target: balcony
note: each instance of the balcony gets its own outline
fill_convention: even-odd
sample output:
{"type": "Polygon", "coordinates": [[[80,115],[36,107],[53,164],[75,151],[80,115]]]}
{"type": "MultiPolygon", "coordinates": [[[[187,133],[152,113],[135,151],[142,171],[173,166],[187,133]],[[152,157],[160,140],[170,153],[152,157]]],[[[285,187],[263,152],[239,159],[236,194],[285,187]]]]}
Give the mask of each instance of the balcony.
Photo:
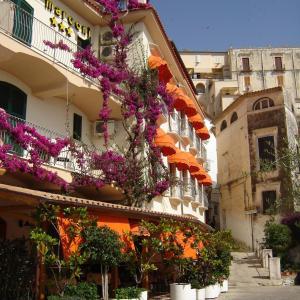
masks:
{"type": "Polygon", "coordinates": [[[168,133],[173,136],[176,140],[179,140],[180,138],[180,118],[179,114],[174,111],[168,116],[168,133]]]}
{"type": "MultiPolygon", "coordinates": [[[[58,157],[55,159],[45,159],[46,163],[44,164],[49,167],[53,167],[58,169],[62,169],[70,172],[74,172],[79,173],[80,171],[79,167],[74,156],[73,158],[70,149],[67,148],[62,150],[58,157]]],[[[38,133],[42,135],[51,140],[57,138],[64,138],[64,136],[58,133],[26,121],[11,115],[9,115],[9,121],[12,126],[15,127],[20,124],[25,124],[32,128],[35,128],[38,133]]],[[[30,158],[30,154],[26,151],[22,149],[19,145],[13,143],[11,138],[6,131],[0,131],[0,139],[4,144],[8,144],[12,145],[12,149],[10,152],[26,160],[30,158]]],[[[83,148],[87,148],[87,146],[77,141],[77,147],[83,148]]],[[[40,157],[45,157],[46,153],[41,150],[40,157]]]]}
{"type": "Polygon", "coordinates": [[[178,205],[181,201],[181,200],[183,197],[182,193],[182,189],[180,185],[175,185],[170,188],[170,200],[176,205],[178,205]]]}
{"type": "MultiPolygon", "coordinates": [[[[20,7],[10,0],[0,1],[0,68],[17,78],[28,86],[34,96],[45,99],[53,97],[57,97],[67,101],[72,94],[72,103],[85,113],[90,120],[94,121],[98,119],[98,113],[103,101],[97,80],[83,76],[72,64],[73,53],[82,49],[74,43],[68,38],[52,28],[48,26],[20,7]],[[44,40],[50,41],[52,43],[62,43],[68,46],[70,52],[61,50],[57,48],[53,49],[45,45],[44,40]]],[[[121,117],[120,103],[115,99],[110,99],[110,106],[112,109],[112,117],[117,119],[121,117]]]]}
{"type": "MultiPolygon", "coordinates": [[[[56,173],[60,177],[69,183],[73,181],[73,177],[74,173],[81,174],[82,170],[78,164],[77,159],[73,156],[73,152],[67,147],[65,147],[56,158],[48,157],[46,153],[41,150],[39,156],[44,161],[43,166],[46,169],[56,173]]],[[[0,183],[11,184],[35,189],[59,192],[61,188],[54,184],[51,184],[45,181],[40,181],[28,174],[20,172],[6,172],[0,179],[0,183]]],[[[124,199],[124,195],[120,189],[118,189],[111,185],[106,185],[100,189],[90,186],[77,187],[73,192],[77,195],[79,194],[84,197],[90,199],[108,202],[122,201],[124,199]]],[[[11,126],[15,127],[19,124],[25,124],[34,129],[40,134],[49,139],[60,138],[64,138],[64,136],[53,131],[10,115],[9,120],[11,126]]],[[[3,143],[13,146],[10,152],[25,160],[30,159],[30,153],[14,143],[12,139],[4,129],[0,133],[0,144],[3,143]]],[[[74,143],[76,147],[81,153],[89,153],[96,150],[95,148],[78,141],[74,143]]],[[[97,170],[91,170],[90,176],[96,176],[102,173],[98,168],[97,170]]]]}

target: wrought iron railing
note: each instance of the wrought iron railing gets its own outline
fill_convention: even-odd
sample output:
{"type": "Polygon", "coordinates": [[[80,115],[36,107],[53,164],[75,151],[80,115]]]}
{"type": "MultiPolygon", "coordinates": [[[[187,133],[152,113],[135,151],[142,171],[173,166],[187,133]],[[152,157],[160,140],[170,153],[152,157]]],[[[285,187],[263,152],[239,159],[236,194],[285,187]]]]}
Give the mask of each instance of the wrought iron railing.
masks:
{"type": "Polygon", "coordinates": [[[180,119],[178,113],[174,112],[173,111],[170,115],[169,113],[169,131],[177,134],[180,134],[180,119]]]}
{"type": "MultiPolygon", "coordinates": [[[[33,16],[33,14],[25,10],[10,0],[2,0],[0,3],[0,31],[16,39],[40,54],[46,57],[55,63],[67,69],[72,72],[81,74],[79,70],[74,67],[71,61],[73,57],[73,53],[83,49],[68,38],[33,16]],[[54,44],[61,42],[69,47],[70,51],[66,51],[56,48],[52,48],[44,44],[44,41],[49,41],[54,44]]],[[[91,81],[97,85],[97,81],[91,78],[85,77],[86,80],[91,81]]]]}
{"type": "MultiPolygon", "coordinates": [[[[77,162],[77,160],[70,148],[71,147],[65,147],[56,158],[49,157],[47,153],[42,150],[39,152],[39,156],[43,159],[45,165],[63,169],[73,172],[80,172],[82,171],[77,162]]],[[[42,127],[11,115],[10,114],[8,120],[12,127],[16,127],[20,124],[25,124],[32,128],[35,128],[38,133],[44,136],[49,139],[54,141],[55,138],[62,138],[67,137],[48,129],[42,127]]],[[[30,159],[30,153],[22,148],[19,144],[16,143],[8,132],[4,130],[0,130],[0,143],[8,144],[12,147],[10,151],[11,154],[14,154],[24,159],[30,159]]],[[[95,150],[92,146],[88,146],[83,143],[79,141],[74,141],[78,150],[83,152],[86,150],[91,151],[95,150]]]]}

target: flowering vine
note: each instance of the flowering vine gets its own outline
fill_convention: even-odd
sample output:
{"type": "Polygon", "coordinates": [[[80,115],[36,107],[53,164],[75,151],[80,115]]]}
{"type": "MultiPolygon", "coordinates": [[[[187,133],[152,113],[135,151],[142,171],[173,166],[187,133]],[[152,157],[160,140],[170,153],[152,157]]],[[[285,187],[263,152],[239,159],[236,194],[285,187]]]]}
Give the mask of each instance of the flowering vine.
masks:
{"type": "MultiPolygon", "coordinates": [[[[10,149],[5,145],[1,147],[1,153],[5,156],[0,157],[3,166],[13,170],[20,168],[43,179],[48,178],[53,181],[60,182],[56,174],[46,171],[42,168],[43,158],[37,150],[42,149],[48,156],[57,157],[64,147],[68,147],[76,161],[81,171],[74,175],[74,181],[71,185],[75,187],[79,185],[92,185],[100,188],[107,184],[114,184],[123,190],[128,205],[140,206],[143,202],[151,200],[154,196],[161,195],[169,186],[169,173],[162,160],[160,149],[155,146],[154,141],[159,117],[163,112],[165,106],[171,112],[173,105],[173,98],[167,93],[165,83],[159,82],[157,71],[141,65],[138,71],[133,70],[128,64],[127,57],[128,47],[134,39],[134,35],[130,30],[126,31],[120,19],[122,13],[119,0],[96,0],[109,17],[108,25],[116,42],[114,52],[114,61],[109,63],[96,57],[90,46],[73,54],[72,64],[84,75],[93,78],[99,81],[103,99],[103,104],[99,111],[99,119],[103,121],[104,137],[104,145],[106,149],[103,153],[78,150],[75,143],[70,140],[62,140],[58,139],[53,143],[25,125],[19,125],[15,128],[11,127],[8,122],[3,121],[1,125],[22,147],[30,152],[30,158],[28,162],[21,161],[27,166],[16,166],[10,161],[14,160],[9,154],[10,149]],[[123,147],[117,151],[110,150],[107,126],[110,115],[109,100],[112,94],[116,95],[121,103],[122,121],[127,137],[123,147]]],[[[43,43],[53,49],[59,49],[63,51],[70,51],[70,48],[61,41],[57,45],[49,41],[43,43]]],[[[128,9],[148,8],[150,4],[142,4],[135,0],[129,0],[128,9]]],[[[61,185],[65,189],[69,187],[62,180],[61,185]]]]}

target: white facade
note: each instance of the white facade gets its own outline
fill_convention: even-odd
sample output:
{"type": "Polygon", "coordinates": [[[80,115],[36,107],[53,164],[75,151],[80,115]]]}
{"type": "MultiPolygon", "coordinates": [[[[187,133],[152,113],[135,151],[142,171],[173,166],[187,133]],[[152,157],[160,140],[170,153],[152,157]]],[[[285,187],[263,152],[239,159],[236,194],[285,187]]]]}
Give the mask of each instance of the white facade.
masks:
{"type": "MultiPolygon", "coordinates": [[[[92,46],[96,54],[101,55],[103,47],[109,47],[111,42],[103,43],[103,37],[107,30],[103,20],[93,10],[82,3],[65,1],[28,0],[30,15],[26,12],[22,15],[25,19],[20,20],[16,19],[17,9],[13,2],[6,0],[1,0],[0,8],[0,82],[4,82],[16,87],[26,94],[26,111],[22,117],[37,129],[40,133],[52,138],[59,136],[73,136],[74,113],[82,118],[82,133],[81,140],[84,144],[99,149],[103,148],[103,137],[95,133],[95,125],[102,102],[102,97],[96,82],[82,76],[71,64],[72,54],[58,49],[52,49],[45,45],[44,41],[55,43],[61,41],[65,44],[74,52],[90,37],[92,46]],[[16,22],[24,25],[18,33],[16,22]]],[[[155,51],[168,61],[172,74],[191,98],[193,93],[180,69],[176,64],[167,43],[159,33],[156,25],[150,22],[154,14],[146,11],[145,22],[138,14],[135,28],[137,34],[130,50],[129,60],[133,65],[145,64],[149,55],[155,51]]],[[[204,187],[200,185],[188,173],[184,175],[176,169],[176,176],[186,182],[186,188],[175,187],[163,196],[153,200],[147,207],[154,210],[178,214],[190,215],[204,221],[204,212],[207,207],[206,197],[204,187]]],[[[161,128],[166,132],[172,134],[176,140],[176,146],[182,150],[193,153],[202,161],[206,160],[204,144],[196,135],[193,127],[189,126],[187,119],[177,116],[175,122],[167,115],[165,119],[161,124],[161,128]],[[183,129],[187,131],[187,136],[183,139],[183,129]]],[[[117,146],[124,146],[124,139],[125,133],[121,124],[121,118],[120,104],[116,98],[111,97],[109,105],[112,110],[111,116],[113,125],[111,133],[111,147],[117,146]]],[[[62,154],[62,162],[50,166],[68,181],[72,179],[70,172],[76,170],[76,164],[66,154],[62,154]]],[[[103,193],[101,200],[106,201],[107,194],[103,193]]],[[[129,22],[125,25],[129,28],[132,23],[129,22]]]]}

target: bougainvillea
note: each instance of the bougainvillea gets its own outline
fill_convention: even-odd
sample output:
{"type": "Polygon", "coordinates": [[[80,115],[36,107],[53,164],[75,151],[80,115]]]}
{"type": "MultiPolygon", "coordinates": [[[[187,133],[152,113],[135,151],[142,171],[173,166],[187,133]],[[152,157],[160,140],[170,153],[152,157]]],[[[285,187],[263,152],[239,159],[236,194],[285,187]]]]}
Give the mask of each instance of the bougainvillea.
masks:
{"type": "MultiPolygon", "coordinates": [[[[109,63],[98,58],[90,46],[73,54],[72,64],[84,75],[99,81],[103,99],[103,103],[99,111],[99,119],[103,121],[104,143],[106,149],[102,154],[97,151],[79,151],[70,140],[68,146],[81,171],[74,177],[73,186],[84,185],[93,185],[100,188],[106,184],[113,184],[122,189],[129,205],[140,205],[145,201],[149,201],[155,196],[162,194],[169,186],[169,172],[163,163],[160,150],[154,144],[158,118],[165,108],[171,112],[173,105],[173,98],[167,93],[165,84],[159,81],[157,71],[148,68],[146,60],[138,69],[130,67],[127,57],[129,46],[134,41],[134,35],[131,30],[126,30],[120,19],[122,13],[119,0],[96,0],[108,18],[108,24],[116,42],[114,52],[114,60],[109,63]],[[112,94],[121,102],[122,121],[124,129],[127,135],[122,148],[114,151],[110,149],[108,130],[107,124],[110,118],[111,110],[109,106],[109,100],[112,94]]],[[[55,144],[40,136],[34,130],[23,125],[9,130],[11,134],[24,149],[41,149],[50,156],[56,157],[62,148],[67,146],[66,141],[56,140],[55,144]],[[28,141],[24,136],[33,137],[28,141]]],[[[30,160],[27,162],[35,168],[42,165],[42,157],[35,151],[30,150],[30,160]]],[[[43,42],[50,47],[64,51],[70,51],[69,47],[61,42],[54,44],[50,41],[43,42]]],[[[128,9],[148,8],[149,4],[141,4],[135,0],[129,0],[128,9]]],[[[3,148],[6,155],[5,162],[9,150],[3,148]]]]}

